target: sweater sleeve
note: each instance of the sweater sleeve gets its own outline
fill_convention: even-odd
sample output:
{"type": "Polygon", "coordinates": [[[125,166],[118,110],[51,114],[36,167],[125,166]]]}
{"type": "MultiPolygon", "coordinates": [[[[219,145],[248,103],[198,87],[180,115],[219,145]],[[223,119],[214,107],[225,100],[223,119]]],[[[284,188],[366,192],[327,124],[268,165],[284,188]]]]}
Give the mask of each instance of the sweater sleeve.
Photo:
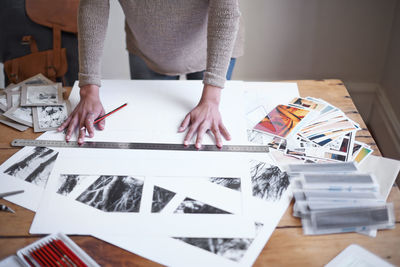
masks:
{"type": "Polygon", "coordinates": [[[203,82],[204,84],[208,84],[223,88],[226,80],[226,75],[239,27],[239,22],[240,14],[238,0],[209,0],[209,10],[207,36],[207,64],[203,82]]]}
{"type": "Polygon", "coordinates": [[[101,60],[108,22],[109,12],[109,0],[80,0],[78,16],[78,34],[79,56],[79,87],[89,84],[101,86],[101,60]]]}

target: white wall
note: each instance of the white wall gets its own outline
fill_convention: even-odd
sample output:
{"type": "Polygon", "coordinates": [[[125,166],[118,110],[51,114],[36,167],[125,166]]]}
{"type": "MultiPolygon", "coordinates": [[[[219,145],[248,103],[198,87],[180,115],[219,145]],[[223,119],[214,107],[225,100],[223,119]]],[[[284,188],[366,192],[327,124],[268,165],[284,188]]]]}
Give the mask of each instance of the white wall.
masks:
{"type": "Polygon", "coordinates": [[[295,0],[254,0],[250,1],[241,0],[241,8],[246,26],[246,45],[245,56],[238,61],[235,75],[235,79],[255,80],[310,79],[339,78],[344,80],[370,82],[379,80],[384,63],[387,46],[389,39],[394,7],[397,0],[295,0]]]}
{"type": "Polygon", "coordinates": [[[400,0],[397,5],[396,11],[396,15],[394,20],[391,34],[391,38],[390,45],[388,50],[386,62],[382,77],[381,83],[383,88],[388,96],[390,96],[389,100],[394,110],[400,119],[400,107],[399,103],[400,97],[400,0]]]}

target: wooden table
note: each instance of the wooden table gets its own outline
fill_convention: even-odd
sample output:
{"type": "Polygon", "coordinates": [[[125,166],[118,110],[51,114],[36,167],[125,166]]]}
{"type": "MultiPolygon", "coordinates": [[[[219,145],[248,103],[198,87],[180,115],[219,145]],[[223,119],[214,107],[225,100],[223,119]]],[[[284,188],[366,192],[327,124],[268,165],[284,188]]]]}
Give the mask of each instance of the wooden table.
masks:
{"type": "MultiPolygon", "coordinates": [[[[377,238],[371,238],[356,233],[317,236],[304,236],[302,233],[301,220],[292,216],[293,202],[285,213],[273,234],[256,261],[255,266],[321,266],[327,263],[349,245],[355,243],[360,245],[390,262],[396,265],[400,265],[400,192],[397,187],[393,187],[389,196],[389,201],[394,202],[396,218],[396,229],[379,231],[377,238]]],[[[381,155],[365,124],[356,109],[347,90],[340,80],[305,80],[297,81],[301,96],[308,96],[319,97],[340,108],[351,118],[360,124],[362,128],[357,135],[357,140],[368,144],[375,150],[374,155],[381,155]]],[[[0,217],[0,260],[14,253],[19,249],[42,237],[29,235],[28,231],[34,216],[33,212],[13,204],[5,200],[0,200],[0,203],[8,205],[15,210],[16,214],[1,212],[0,217]]],[[[89,236],[71,236],[72,239],[102,266],[158,266],[160,265],[97,239],[89,236]]],[[[16,138],[36,138],[40,135],[33,133],[32,128],[22,133],[0,124],[0,165],[19,149],[10,147],[10,142],[16,138]]]]}

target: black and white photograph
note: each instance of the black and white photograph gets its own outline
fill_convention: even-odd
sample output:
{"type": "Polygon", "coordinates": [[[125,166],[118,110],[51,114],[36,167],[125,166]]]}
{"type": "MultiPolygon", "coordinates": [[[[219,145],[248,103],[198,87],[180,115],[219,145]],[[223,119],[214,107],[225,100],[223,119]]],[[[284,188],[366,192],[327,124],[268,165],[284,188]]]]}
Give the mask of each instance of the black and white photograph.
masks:
{"type": "Polygon", "coordinates": [[[106,212],[139,212],[143,189],[144,181],[130,176],[124,176],[102,175],[79,196],[77,200],[85,204],[106,212]]]}
{"type": "Polygon", "coordinates": [[[69,195],[74,189],[77,185],[79,185],[81,181],[84,176],[80,175],[72,174],[61,174],[60,177],[60,185],[57,190],[57,194],[58,193],[65,196],[69,195]]]}
{"type": "Polygon", "coordinates": [[[34,107],[32,108],[33,112],[33,118],[34,132],[40,132],[52,130],[57,129],[67,118],[69,114],[70,109],[69,102],[65,101],[62,105],[58,106],[52,106],[34,107]]]}
{"type": "Polygon", "coordinates": [[[10,84],[10,85],[6,87],[5,91],[8,93],[9,92],[21,91],[22,86],[25,85],[41,85],[52,84],[54,83],[42,74],[40,73],[23,81],[19,83],[15,84],[10,84]]]}
{"type": "Polygon", "coordinates": [[[223,210],[193,199],[186,197],[174,212],[174,213],[203,214],[230,214],[232,213],[223,210]]]}
{"type": "Polygon", "coordinates": [[[2,112],[0,112],[0,123],[1,123],[8,126],[18,130],[22,132],[28,129],[29,127],[25,125],[23,125],[8,118],[4,116],[2,112]]]}
{"type": "MultiPolygon", "coordinates": [[[[206,250],[217,255],[228,259],[236,262],[240,262],[252,243],[254,239],[252,238],[174,238],[186,243],[204,250],[206,250]]],[[[258,233],[263,225],[262,223],[256,223],[256,234],[258,233]]]]}
{"type": "Polygon", "coordinates": [[[240,192],[241,190],[241,179],[239,178],[221,177],[210,177],[209,180],[210,182],[226,187],[240,192]]]}
{"type": "Polygon", "coordinates": [[[151,212],[153,213],[157,213],[161,212],[164,208],[171,200],[176,194],[176,193],[158,186],[154,186],[151,212]]]}
{"type": "Polygon", "coordinates": [[[55,84],[43,85],[23,85],[21,91],[21,106],[42,106],[57,105],[61,105],[64,101],[62,95],[62,87],[61,83],[53,83],[55,84]]]}
{"type": "Polygon", "coordinates": [[[260,198],[264,200],[273,201],[279,201],[283,193],[288,187],[290,183],[288,174],[286,172],[282,172],[279,167],[263,162],[255,160],[250,160],[250,171],[251,175],[253,196],[260,198]]]}
{"type": "Polygon", "coordinates": [[[8,92],[7,95],[7,108],[9,109],[13,107],[21,105],[20,104],[20,98],[21,94],[20,91],[16,91],[14,92],[8,92]]]}
{"type": "Polygon", "coordinates": [[[29,151],[15,163],[6,169],[4,173],[37,185],[44,188],[46,184],[53,167],[59,153],[47,147],[34,147],[29,151]]]}
{"type": "Polygon", "coordinates": [[[25,107],[15,106],[5,112],[3,115],[10,119],[11,119],[17,122],[30,127],[33,127],[32,108],[30,107],[25,107]]]}
{"type": "Polygon", "coordinates": [[[6,112],[8,108],[7,101],[7,95],[4,91],[0,92],[0,110],[4,112],[6,112]]]}

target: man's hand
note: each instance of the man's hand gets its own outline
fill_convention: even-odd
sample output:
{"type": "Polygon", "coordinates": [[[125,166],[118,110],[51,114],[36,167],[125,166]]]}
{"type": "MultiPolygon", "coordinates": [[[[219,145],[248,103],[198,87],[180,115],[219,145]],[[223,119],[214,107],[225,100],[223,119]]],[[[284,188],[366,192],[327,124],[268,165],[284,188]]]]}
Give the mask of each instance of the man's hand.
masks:
{"type": "Polygon", "coordinates": [[[188,145],[194,134],[197,133],[195,147],[199,149],[201,148],[202,139],[207,130],[211,130],[215,138],[217,147],[222,147],[222,141],[221,134],[227,141],[231,138],[229,133],[223,124],[219,110],[219,104],[220,100],[221,88],[209,85],[205,85],[203,91],[202,96],[197,106],[187,114],[180,126],[177,132],[182,132],[188,129],[188,131],[184,139],[184,145],[188,145]]]}
{"type": "MultiPolygon", "coordinates": [[[[99,95],[99,87],[95,85],[85,85],[80,90],[80,101],[74,110],[66,120],[56,131],[62,131],[67,128],[65,140],[69,141],[73,132],[79,126],[79,132],[78,143],[83,144],[86,133],[86,128],[89,134],[89,138],[94,136],[94,127],[93,123],[96,118],[105,114],[105,112],[100,100],[99,95]]],[[[105,126],[105,120],[98,123],[98,129],[103,130],[105,126]]]]}

